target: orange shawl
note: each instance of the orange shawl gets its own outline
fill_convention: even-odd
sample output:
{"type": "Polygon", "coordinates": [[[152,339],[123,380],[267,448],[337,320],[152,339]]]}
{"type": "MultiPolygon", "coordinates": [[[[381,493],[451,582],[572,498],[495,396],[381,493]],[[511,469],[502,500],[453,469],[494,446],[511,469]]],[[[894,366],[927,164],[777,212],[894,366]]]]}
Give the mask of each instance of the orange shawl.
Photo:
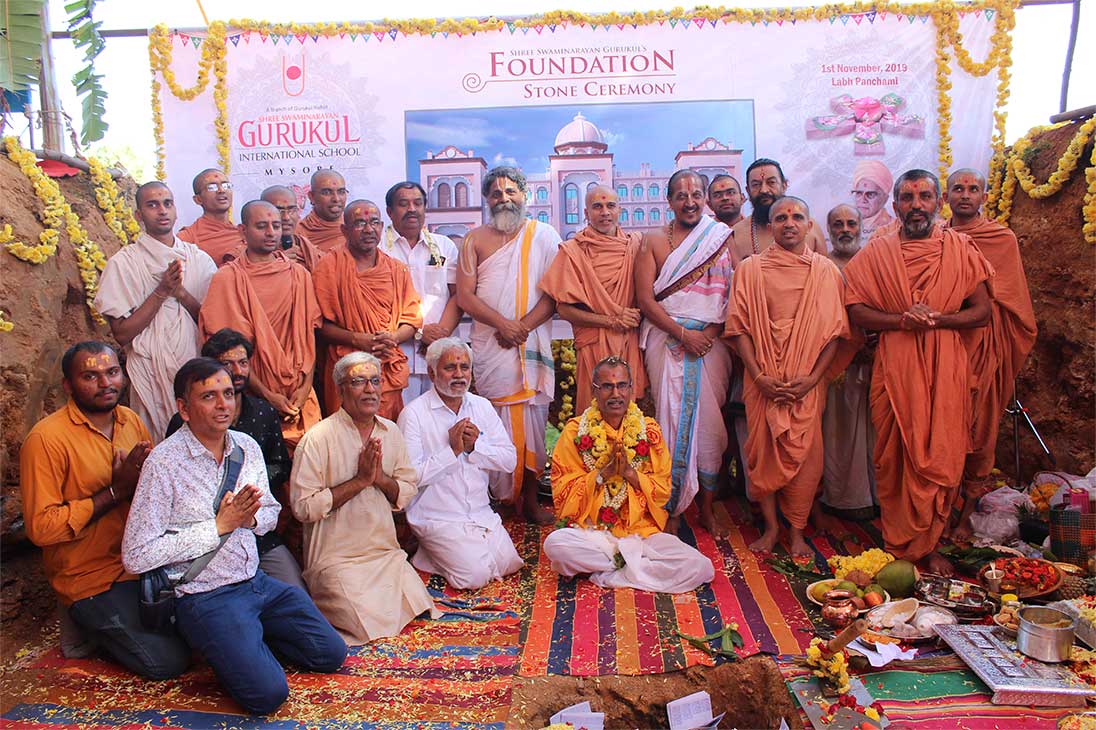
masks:
{"type": "MultiPolygon", "coordinates": [[[[761,373],[786,382],[811,372],[823,350],[833,339],[851,337],[843,302],[843,286],[840,270],[826,257],[810,250],[799,256],[775,244],[759,255],[747,258],[735,272],[725,334],[729,336],[749,335],[761,373]]],[[[762,493],[778,493],[782,511],[794,527],[805,528],[823,468],[821,421],[828,383],[824,377],[807,395],[789,406],[764,398],[747,372],[743,385],[749,434],[745,447],[751,484],[762,493]]]]}
{"type": "MultiPolygon", "coordinates": [[[[379,250],[375,266],[364,271],[358,271],[356,261],[345,245],[324,256],[313,274],[317,298],[324,318],[338,326],[356,332],[371,333],[383,331],[395,332],[402,323],[418,328],[422,326],[421,301],[405,265],[379,250]]],[[[409,373],[407,357],[398,347],[382,361],[382,401],[380,415],[394,421],[402,408],[402,390],[407,386],[409,373]]],[[[328,344],[325,355],[323,395],[326,411],[333,414],[340,407],[341,399],[332,377],[333,368],[338,359],[355,350],[351,347],[328,344]]]]}
{"type": "MultiPolygon", "coordinates": [[[[269,262],[253,263],[244,255],[229,262],[214,275],[200,312],[199,329],[203,341],[222,328],[229,327],[240,332],[253,341],[255,346],[251,361],[251,375],[267,388],[288,398],[304,384],[304,379],[315,364],[316,353],[314,331],[322,321],[310,276],[303,266],[289,261],[279,250],[269,262]]],[[[283,435],[294,442],[309,427],[320,420],[318,405],[313,394],[295,423],[283,425],[283,435]]]]}
{"type": "Polygon", "coordinates": [[[994,221],[981,218],[965,226],[954,226],[953,230],[967,234],[994,269],[992,314],[990,323],[984,328],[964,330],[962,335],[970,356],[975,391],[973,404],[972,451],[966,460],[966,479],[977,481],[985,480],[994,466],[998,428],[1004,410],[1013,398],[1015,378],[1034,344],[1037,332],[1036,321],[1016,237],[1011,230],[994,221]]]}
{"type": "Polygon", "coordinates": [[[226,263],[225,257],[243,244],[243,238],[237,226],[230,223],[222,223],[202,215],[191,224],[181,229],[177,234],[177,238],[192,243],[197,246],[208,255],[219,268],[226,263]]]}
{"type": "MultiPolygon", "coordinates": [[[[880,333],[871,386],[872,419],[877,435],[874,457],[886,548],[901,558],[919,560],[937,547],[957,494],[970,441],[972,379],[967,353],[958,329],[887,330],[880,333]]],[[[980,284],[992,278],[992,268],[966,236],[937,226],[927,240],[901,241],[897,227],[878,234],[845,266],[846,305],[863,304],[878,311],[900,314],[919,301],[941,313],[956,313],[980,284]]]]}
{"type": "MultiPolygon", "coordinates": [[[[638,250],[641,236],[637,233],[606,236],[588,226],[561,246],[558,254],[537,286],[557,302],[580,305],[599,315],[620,315],[624,308],[636,307],[633,273],[635,257],[638,250]]],[[[611,355],[622,357],[632,368],[634,394],[640,398],[647,388],[647,377],[638,343],[638,328],[627,332],[618,332],[608,328],[573,326],[577,359],[576,386],[577,391],[576,412],[582,412],[588,407],[592,396],[591,378],[594,365],[600,360],[611,355]]]]}
{"type": "Polygon", "coordinates": [[[341,229],[342,222],[341,218],[334,221],[327,221],[316,215],[314,211],[310,211],[298,224],[298,228],[316,248],[322,256],[337,247],[345,246],[345,237],[341,229]]]}

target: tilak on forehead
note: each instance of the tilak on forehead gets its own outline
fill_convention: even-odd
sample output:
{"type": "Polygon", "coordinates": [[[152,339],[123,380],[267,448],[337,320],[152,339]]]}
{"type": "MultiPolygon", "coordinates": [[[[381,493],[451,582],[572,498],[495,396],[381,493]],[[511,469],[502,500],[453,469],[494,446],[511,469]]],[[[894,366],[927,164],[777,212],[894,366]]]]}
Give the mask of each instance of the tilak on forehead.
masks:
{"type": "Polygon", "coordinates": [[[84,367],[89,368],[93,368],[98,365],[109,366],[113,364],[109,353],[104,352],[97,355],[91,355],[85,358],[84,367]]]}
{"type": "Polygon", "coordinates": [[[347,374],[351,377],[365,376],[368,373],[375,372],[379,372],[375,365],[368,363],[359,363],[352,366],[347,374]]]}

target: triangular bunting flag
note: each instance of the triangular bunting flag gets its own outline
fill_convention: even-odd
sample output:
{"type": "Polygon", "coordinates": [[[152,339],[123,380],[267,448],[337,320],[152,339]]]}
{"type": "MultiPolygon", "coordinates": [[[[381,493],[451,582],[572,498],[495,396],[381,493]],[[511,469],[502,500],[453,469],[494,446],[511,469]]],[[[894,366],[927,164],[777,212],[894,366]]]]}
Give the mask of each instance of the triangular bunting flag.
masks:
{"type": "Polygon", "coordinates": [[[195,48],[197,49],[200,45],[204,39],[200,37],[196,36],[192,38],[192,42],[195,48]]]}
{"type": "Polygon", "coordinates": [[[840,18],[843,25],[847,25],[847,24],[849,20],[849,16],[847,15],[842,15],[840,18]]]}
{"type": "MultiPolygon", "coordinates": [[[[284,43],[288,46],[289,44],[290,46],[293,39],[293,36],[290,34],[286,34],[283,38],[284,43]]],[[[302,42],[303,44],[303,39],[302,42]]]]}
{"type": "Polygon", "coordinates": [[[383,41],[383,37],[386,35],[382,32],[374,32],[373,35],[379,41],[383,41]]]}
{"type": "Polygon", "coordinates": [[[705,21],[703,18],[694,18],[693,23],[699,28],[703,28],[705,21]]]}
{"type": "Polygon", "coordinates": [[[430,35],[432,39],[433,38],[436,37],[437,33],[436,31],[431,31],[430,35]]]}
{"type": "Polygon", "coordinates": [[[927,16],[920,16],[920,21],[921,19],[922,24],[926,24],[929,18],[929,16],[925,15],[927,16]]]}
{"type": "Polygon", "coordinates": [[[355,33],[349,33],[349,36],[352,42],[356,41],[357,37],[358,38],[359,34],[355,33]]]}
{"type": "Polygon", "coordinates": [[[512,22],[508,22],[507,21],[506,26],[512,34],[514,33],[516,29],[516,25],[512,22]]]}
{"type": "Polygon", "coordinates": [[[676,18],[670,18],[669,21],[671,25],[671,28],[676,27],[677,23],[678,22],[676,18]]]}
{"type": "Polygon", "coordinates": [[[543,25],[535,25],[534,28],[537,34],[539,35],[541,34],[544,27],[543,25]]]}
{"type": "Polygon", "coordinates": [[[666,21],[663,19],[664,20],[659,20],[658,23],[661,26],[659,27],[664,26],[664,25],[666,21]]]}
{"type": "Polygon", "coordinates": [[[778,27],[782,27],[784,20],[782,19],[777,19],[775,22],[777,23],[778,27]]]}
{"type": "Polygon", "coordinates": [[[829,19],[830,24],[833,25],[836,21],[837,20],[836,16],[831,16],[829,19]]]}
{"type": "Polygon", "coordinates": [[[442,33],[444,38],[448,38],[449,37],[449,33],[450,32],[446,31],[442,33]]]}
{"type": "Polygon", "coordinates": [[[887,14],[886,12],[878,12],[878,17],[880,21],[885,21],[887,14]]]}
{"type": "Polygon", "coordinates": [[[314,43],[318,43],[318,40],[320,36],[317,34],[315,35],[311,35],[311,37],[314,42],[314,43]]]}
{"type": "Polygon", "coordinates": [[[709,22],[711,26],[712,27],[716,27],[717,23],[717,20],[710,20],[709,22]]]}
{"type": "Polygon", "coordinates": [[[870,24],[874,24],[874,23],[876,19],[876,13],[874,12],[870,12],[866,14],[867,19],[868,19],[870,24]]]}
{"type": "Polygon", "coordinates": [[[554,33],[556,29],[557,26],[555,24],[551,24],[547,27],[549,27],[550,31],[554,33]]]}
{"type": "Polygon", "coordinates": [[[771,22],[767,20],[763,20],[762,22],[765,27],[768,27],[770,23],[771,22]]]}
{"type": "Polygon", "coordinates": [[[185,35],[180,35],[180,40],[183,46],[187,46],[189,41],[189,37],[185,35]]]}
{"type": "Polygon", "coordinates": [[[340,32],[339,34],[339,38],[342,39],[343,39],[346,37],[347,33],[345,32],[340,32]]]}
{"type": "Polygon", "coordinates": [[[241,36],[237,35],[229,37],[229,39],[232,43],[234,47],[238,47],[238,44],[240,40],[241,36]]]}
{"type": "Polygon", "coordinates": [[[530,30],[529,27],[525,26],[524,25],[521,29],[523,33],[523,34],[527,34],[529,31],[530,30]]]}
{"type": "Polygon", "coordinates": [[[985,9],[984,11],[985,19],[990,20],[995,16],[995,9],[985,9]]]}
{"type": "Polygon", "coordinates": [[[305,35],[307,34],[298,34],[294,37],[303,45],[307,36],[305,35]]]}
{"type": "Polygon", "coordinates": [[[397,36],[398,32],[398,29],[394,28],[392,28],[388,33],[391,39],[395,40],[397,36]]]}
{"type": "Polygon", "coordinates": [[[623,30],[625,26],[624,24],[618,24],[617,26],[619,30],[623,30]]]}
{"type": "Polygon", "coordinates": [[[863,16],[858,14],[858,15],[853,16],[853,19],[858,26],[862,23],[863,17],[863,16]]]}
{"type": "Polygon", "coordinates": [[[916,16],[912,15],[907,15],[906,18],[911,25],[914,21],[915,23],[916,16]]]}

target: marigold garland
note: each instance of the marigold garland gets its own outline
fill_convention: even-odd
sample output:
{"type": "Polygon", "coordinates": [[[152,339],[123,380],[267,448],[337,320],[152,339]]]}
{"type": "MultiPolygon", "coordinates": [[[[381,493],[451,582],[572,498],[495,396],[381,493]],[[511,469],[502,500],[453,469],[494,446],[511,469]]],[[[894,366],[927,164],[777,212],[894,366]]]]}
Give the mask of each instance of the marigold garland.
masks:
{"type": "MultiPolygon", "coordinates": [[[[589,472],[602,470],[609,462],[611,457],[610,443],[596,398],[582,414],[574,441],[585,466],[589,472]]],[[[650,460],[650,445],[647,440],[646,421],[642,411],[631,401],[621,424],[621,442],[624,448],[624,455],[634,469],[638,471],[650,460]]],[[[597,518],[600,524],[610,529],[620,520],[620,510],[626,502],[629,491],[627,481],[621,476],[615,476],[604,482],[602,504],[597,518]]]]}
{"type": "MultiPolygon", "coordinates": [[[[41,244],[35,248],[10,240],[4,244],[6,249],[15,256],[31,263],[41,263],[55,253],[62,223],[75,252],[78,267],[84,286],[86,300],[94,320],[100,324],[105,324],[105,319],[94,309],[93,302],[98,289],[98,274],[106,264],[106,258],[81,225],[79,217],[64,198],[58,185],[38,167],[35,155],[22,147],[16,138],[8,136],[4,140],[5,147],[10,157],[18,163],[21,169],[31,182],[37,196],[45,205],[43,216],[47,229],[40,236],[41,244]]],[[[3,233],[8,238],[12,237],[10,226],[5,226],[3,233]]]]}
{"type": "MultiPolygon", "coordinates": [[[[1058,193],[1074,172],[1086,147],[1096,132],[1096,115],[1079,125],[1077,131],[1056,164],[1055,169],[1044,183],[1037,183],[1024,158],[1034,145],[1037,136],[1074,122],[1065,122],[1049,125],[1036,126],[1016,142],[1000,163],[999,183],[996,188],[990,188],[990,195],[996,202],[996,220],[1003,225],[1008,225],[1017,187],[1034,199],[1043,199],[1058,193]]],[[[1096,157],[1096,146],[1085,173],[1087,187],[1083,207],[1083,234],[1087,242],[1096,244],[1096,157]]],[[[987,203],[987,212],[991,215],[994,211],[987,203]]]]}
{"type": "Polygon", "coordinates": [[[0,309],[0,332],[9,332],[14,329],[14,325],[11,321],[7,320],[4,311],[0,309]]]}
{"type": "Polygon", "coordinates": [[[140,235],[141,229],[113,178],[102,163],[94,157],[88,157],[90,176],[95,186],[94,190],[98,206],[103,213],[105,222],[124,245],[134,241],[140,235]]]}
{"type": "Polygon", "coordinates": [[[568,340],[553,340],[552,345],[554,360],[560,375],[557,384],[561,397],[561,405],[558,412],[557,429],[562,431],[567,422],[575,415],[575,378],[577,358],[573,339],[568,340]]]}
{"type": "MultiPolygon", "coordinates": [[[[653,12],[588,14],[571,11],[553,11],[543,15],[505,21],[492,16],[488,18],[383,20],[379,23],[271,23],[244,18],[210,24],[203,44],[195,86],[182,89],[171,70],[172,34],[165,25],[158,25],[149,34],[149,46],[154,132],[157,149],[157,178],[165,180],[163,122],[158,71],[175,97],[186,100],[194,99],[207,88],[211,67],[214,75],[215,126],[221,169],[229,175],[230,137],[227,114],[227,27],[247,33],[256,32],[263,36],[332,37],[348,34],[367,35],[378,33],[410,35],[471,34],[528,28],[579,26],[644,25],[660,22],[705,21],[712,23],[792,23],[874,13],[890,13],[907,16],[931,16],[937,31],[938,163],[942,180],[951,168],[950,48],[959,66],[973,76],[983,76],[996,69],[998,78],[993,144],[995,164],[1000,162],[1004,154],[1005,106],[1009,95],[1011,36],[1019,0],[984,0],[960,4],[949,1],[904,4],[884,2],[821,5],[816,7],[751,9],[747,8],[701,7],[690,10],[678,7],[666,12],[653,12]],[[963,37],[959,30],[960,13],[994,11],[995,25],[986,59],[976,63],[963,46],[963,37]]],[[[997,203],[991,193],[988,210],[997,203]]],[[[991,176],[999,168],[991,166],[991,176]]]]}

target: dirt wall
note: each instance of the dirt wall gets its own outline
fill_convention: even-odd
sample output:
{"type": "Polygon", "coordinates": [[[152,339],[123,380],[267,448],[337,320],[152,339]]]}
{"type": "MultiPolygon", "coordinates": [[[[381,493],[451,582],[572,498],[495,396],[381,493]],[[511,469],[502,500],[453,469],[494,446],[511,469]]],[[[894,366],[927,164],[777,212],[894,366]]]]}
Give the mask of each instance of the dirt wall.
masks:
{"type": "MultiPolygon", "coordinates": [[[[1010,226],[1017,236],[1032,297],[1039,330],[1037,340],[1026,365],[1018,377],[1018,396],[1064,472],[1083,475],[1093,468],[1096,454],[1096,318],[1093,307],[1096,288],[1096,246],[1085,242],[1082,233],[1082,206],[1086,187],[1083,167],[1091,159],[1093,140],[1089,141],[1078,168],[1060,191],[1049,198],[1035,201],[1017,188],[1012,208],[1010,226]]],[[[1038,135],[1027,160],[1036,181],[1045,181],[1054,170],[1081,121],[1038,135]]],[[[1038,470],[1049,468],[1032,433],[1023,428],[1020,445],[1022,472],[1027,480],[1038,470]]],[[[1011,477],[1014,459],[1012,418],[1003,418],[997,452],[999,466],[1011,477]]]]}

